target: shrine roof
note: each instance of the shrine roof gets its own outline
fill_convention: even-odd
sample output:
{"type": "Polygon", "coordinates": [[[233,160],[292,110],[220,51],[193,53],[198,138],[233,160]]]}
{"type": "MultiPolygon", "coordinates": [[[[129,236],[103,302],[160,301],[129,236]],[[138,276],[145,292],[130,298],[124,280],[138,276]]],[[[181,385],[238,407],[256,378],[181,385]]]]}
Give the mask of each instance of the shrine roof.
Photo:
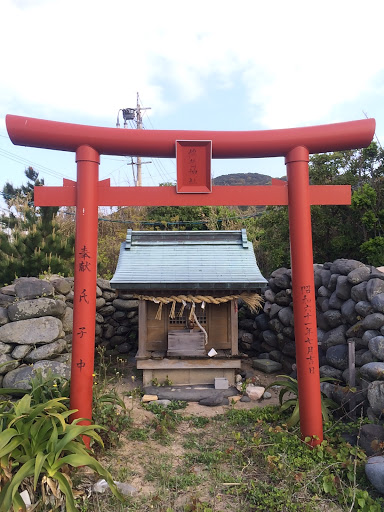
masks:
{"type": "Polygon", "coordinates": [[[246,229],[233,231],[138,231],[128,230],[126,241],[122,242],[116,271],[110,283],[113,288],[144,291],[157,290],[253,290],[265,287],[267,283],[257,265],[252,243],[247,240],[246,229]]]}

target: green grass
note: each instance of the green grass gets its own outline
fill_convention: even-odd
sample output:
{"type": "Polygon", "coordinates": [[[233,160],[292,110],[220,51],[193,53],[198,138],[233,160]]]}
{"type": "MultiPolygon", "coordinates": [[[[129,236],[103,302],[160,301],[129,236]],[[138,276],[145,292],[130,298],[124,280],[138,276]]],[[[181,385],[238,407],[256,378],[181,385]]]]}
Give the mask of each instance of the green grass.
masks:
{"type": "Polygon", "coordinates": [[[360,424],[328,424],[325,429],[326,439],[322,446],[311,449],[300,439],[298,429],[287,429],[276,407],[255,408],[249,410],[232,408],[225,414],[208,419],[183,417],[174,409],[166,410],[154,406],[152,423],[126,432],[128,447],[130,439],[135,439],[135,452],[139,451],[142,442],[142,456],[134,461],[130,460],[129,452],[121,462],[127,468],[123,470],[116,465],[116,455],[111,455],[110,469],[118,478],[139,478],[143,485],[149,485],[151,490],[128,498],[125,510],[111,497],[99,497],[97,506],[94,510],[98,512],[117,512],[121,510],[171,512],[251,512],[255,511],[288,512],[344,511],[379,512],[384,509],[384,500],[371,488],[364,475],[365,455],[361,450],[344,442],[339,433],[349,429],[358,431],[360,424]],[[158,435],[159,425],[163,431],[162,436],[158,435]]]}

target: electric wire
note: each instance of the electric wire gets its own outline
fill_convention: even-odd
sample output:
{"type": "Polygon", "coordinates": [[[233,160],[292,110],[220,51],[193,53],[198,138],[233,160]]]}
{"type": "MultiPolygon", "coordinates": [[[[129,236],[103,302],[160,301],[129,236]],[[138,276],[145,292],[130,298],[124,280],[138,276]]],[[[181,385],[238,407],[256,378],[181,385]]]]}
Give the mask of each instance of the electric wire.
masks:
{"type": "MultiPolygon", "coordinates": [[[[121,224],[135,224],[149,226],[166,226],[201,225],[205,225],[210,220],[188,221],[135,221],[114,219],[110,219],[99,217],[98,221],[114,223],[121,224]]],[[[241,216],[222,218],[216,219],[216,223],[221,223],[229,221],[250,219],[260,217],[263,215],[263,212],[259,212],[254,214],[241,216]]],[[[76,214],[72,212],[68,212],[64,211],[63,214],[66,215],[75,216],[76,214]]]]}
{"type": "MultiPolygon", "coordinates": [[[[105,222],[127,224],[136,224],[150,226],[161,226],[168,225],[166,226],[197,225],[203,225],[207,223],[209,219],[205,220],[193,221],[169,221],[165,222],[159,221],[135,221],[123,220],[109,219],[101,217],[97,220],[105,222]]],[[[230,217],[225,217],[216,219],[216,223],[220,223],[229,221],[250,219],[259,217],[263,215],[263,212],[257,212],[250,215],[246,215],[230,217]]],[[[0,196],[7,200],[17,196],[17,194],[11,194],[0,192],[0,196]]],[[[64,211],[62,209],[61,213],[71,216],[77,215],[74,212],[64,211]]],[[[28,202],[29,206],[34,206],[34,202],[28,202]]],[[[2,210],[6,211],[3,207],[2,210]]]]}
{"type": "Polygon", "coordinates": [[[12,161],[33,167],[36,171],[43,171],[44,173],[56,178],[64,178],[71,179],[69,176],[32,161],[24,158],[14,153],[8,151],[0,147],[0,155],[12,161]]]}

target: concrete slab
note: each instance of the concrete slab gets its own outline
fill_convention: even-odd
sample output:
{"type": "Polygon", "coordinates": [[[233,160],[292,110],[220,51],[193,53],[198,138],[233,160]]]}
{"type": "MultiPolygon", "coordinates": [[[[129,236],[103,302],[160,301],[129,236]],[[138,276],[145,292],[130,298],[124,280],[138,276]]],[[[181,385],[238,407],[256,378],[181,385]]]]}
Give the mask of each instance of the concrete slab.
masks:
{"type": "Polygon", "coordinates": [[[228,397],[235,396],[239,394],[236,388],[232,387],[225,390],[216,390],[213,385],[207,385],[203,386],[197,385],[199,386],[148,386],[144,388],[145,394],[157,395],[159,399],[179,400],[191,402],[199,402],[199,401],[216,395],[220,395],[223,397],[228,397]]]}

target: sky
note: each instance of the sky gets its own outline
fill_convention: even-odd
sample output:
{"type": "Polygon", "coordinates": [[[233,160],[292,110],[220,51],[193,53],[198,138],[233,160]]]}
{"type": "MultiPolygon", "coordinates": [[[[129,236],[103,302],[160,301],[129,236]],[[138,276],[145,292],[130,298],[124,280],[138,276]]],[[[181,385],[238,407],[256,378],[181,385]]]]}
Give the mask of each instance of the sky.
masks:
{"type": "MultiPolygon", "coordinates": [[[[119,110],[126,107],[135,108],[138,92],[141,106],[151,108],[142,111],[144,129],[261,130],[317,125],[374,117],[377,123],[376,137],[384,145],[384,60],[382,56],[382,21],[384,17],[384,2],[380,0],[322,0],[277,0],[270,2],[255,0],[195,0],[191,2],[168,0],[0,0],[0,39],[2,51],[0,81],[0,190],[8,180],[17,186],[25,182],[24,169],[33,166],[48,185],[61,185],[63,178],[77,179],[74,153],[13,146],[8,137],[5,124],[6,113],[64,122],[110,127],[115,127],[119,110]]],[[[285,175],[284,158],[269,159],[212,160],[213,176],[237,172],[256,172],[278,177],[285,175]]],[[[111,185],[133,185],[131,157],[101,157],[99,179],[111,178],[111,185]]],[[[143,186],[152,186],[177,179],[175,159],[144,159],[143,186]]],[[[127,129],[135,129],[133,122],[127,129]]]]}

